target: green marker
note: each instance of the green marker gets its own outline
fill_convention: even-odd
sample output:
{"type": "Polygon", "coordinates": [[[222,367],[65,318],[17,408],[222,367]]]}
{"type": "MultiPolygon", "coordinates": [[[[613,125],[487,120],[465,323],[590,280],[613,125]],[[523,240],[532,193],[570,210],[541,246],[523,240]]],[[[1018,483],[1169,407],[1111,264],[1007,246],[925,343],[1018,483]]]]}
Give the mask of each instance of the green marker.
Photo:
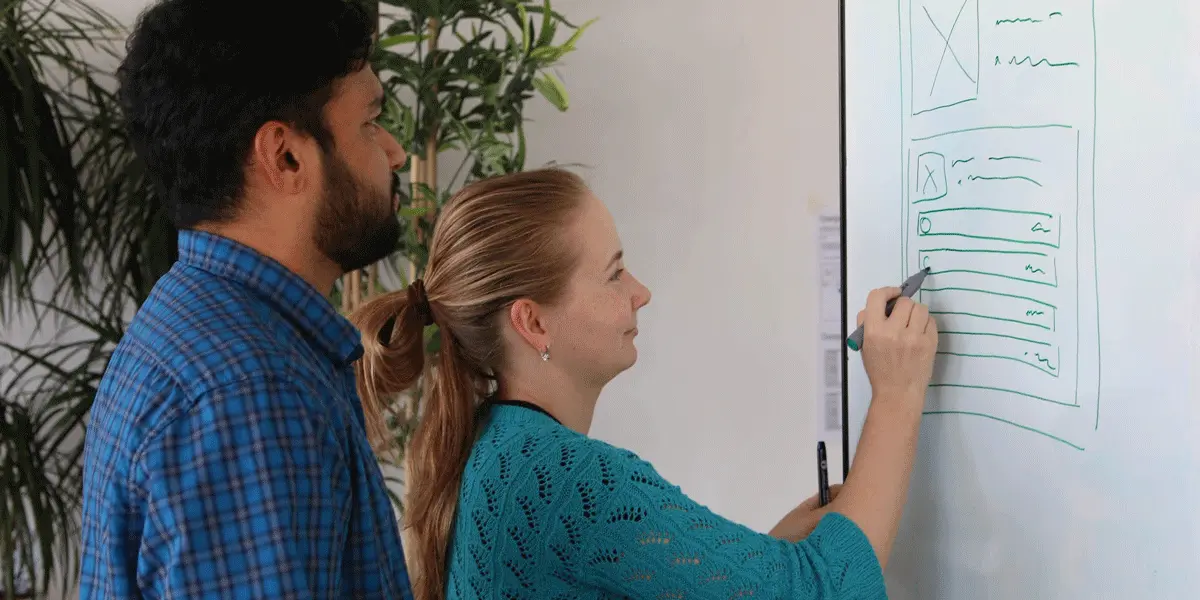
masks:
{"type": "MultiPolygon", "coordinates": [[[[919,271],[904,282],[901,286],[901,296],[911,298],[919,289],[927,275],[931,272],[931,268],[927,267],[919,271]]],[[[860,350],[863,342],[864,334],[864,326],[860,325],[847,340],[847,344],[850,349],[856,351],[860,350]]],[[[894,298],[887,303],[885,310],[885,316],[890,316],[898,298],[894,298]]]]}

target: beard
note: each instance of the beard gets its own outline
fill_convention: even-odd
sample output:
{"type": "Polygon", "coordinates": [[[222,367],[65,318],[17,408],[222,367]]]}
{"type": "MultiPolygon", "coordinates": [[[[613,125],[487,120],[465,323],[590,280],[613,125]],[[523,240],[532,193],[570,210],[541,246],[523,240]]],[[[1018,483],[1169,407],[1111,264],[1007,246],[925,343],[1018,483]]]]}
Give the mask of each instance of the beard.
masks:
{"type": "Polygon", "coordinates": [[[388,256],[398,248],[401,231],[401,226],[392,199],[399,192],[400,178],[393,172],[390,189],[385,192],[356,178],[342,158],[331,151],[325,157],[325,191],[317,217],[315,241],[320,251],[347,272],[362,269],[388,256]]]}

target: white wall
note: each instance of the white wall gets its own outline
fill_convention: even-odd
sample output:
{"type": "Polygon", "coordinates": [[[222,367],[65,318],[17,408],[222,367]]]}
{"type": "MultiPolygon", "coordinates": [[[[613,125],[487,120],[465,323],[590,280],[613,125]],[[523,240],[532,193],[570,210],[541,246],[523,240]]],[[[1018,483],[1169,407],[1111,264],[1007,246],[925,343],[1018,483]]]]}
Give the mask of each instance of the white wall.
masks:
{"type": "MultiPolygon", "coordinates": [[[[555,0],[554,7],[576,21],[599,17],[558,71],[572,96],[571,110],[560,114],[539,101],[530,103],[530,167],[552,160],[589,165],[584,174],[613,211],[626,246],[629,266],[654,292],[654,301],[641,313],[640,364],[612,384],[603,397],[592,435],[639,452],[694,498],[726,516],[764,531],[815,489],[817,302],[814,228],[818,214],[838,207],[837,2],[693,0],[555,0]]],[[[145,0],[89,0],[129,24],[145,4],[145,0]]],[[[840,480],[840,437],[831,436],[831,478],[840,480]]]]}

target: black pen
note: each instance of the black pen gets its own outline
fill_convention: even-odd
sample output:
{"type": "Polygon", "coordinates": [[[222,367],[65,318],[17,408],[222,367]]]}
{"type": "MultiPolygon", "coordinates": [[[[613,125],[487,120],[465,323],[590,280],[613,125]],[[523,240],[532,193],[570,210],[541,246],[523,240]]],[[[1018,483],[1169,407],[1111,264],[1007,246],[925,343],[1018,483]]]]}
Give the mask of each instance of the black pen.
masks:
{"type": "Polygon", "coordinates": [[[822,508],[830,502],[830,495],[825,442],[819,441],[817,446],[818,464],[819,488],[819,504],[822,508]]]}

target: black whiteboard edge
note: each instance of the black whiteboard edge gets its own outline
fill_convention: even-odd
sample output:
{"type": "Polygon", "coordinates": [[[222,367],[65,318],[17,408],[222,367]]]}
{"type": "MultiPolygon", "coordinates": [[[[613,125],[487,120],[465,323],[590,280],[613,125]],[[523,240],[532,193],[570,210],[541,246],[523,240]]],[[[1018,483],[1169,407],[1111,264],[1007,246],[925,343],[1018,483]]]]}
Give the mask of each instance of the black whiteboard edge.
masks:
{"type": "MultiPolygon", "coordinates": [[[[841,325],[841,339],[846,340],[849,334],[848,329],[847,226],[847,160],[846,127],[846,84],[845,61],[845,0],[839,0],[838,46],[839,78],[839,143],[840,165],[840,197],[839,202],[841,283],[840,288],[842,321],[841,325]]],[[[849,393],[848,370],[849,352],[845,344],[841,344],[842,358],[842,375],[841,379],[842,393],[842,476],[844,482],[848,474],[850,463],[849,420],[849,393]]]]}

